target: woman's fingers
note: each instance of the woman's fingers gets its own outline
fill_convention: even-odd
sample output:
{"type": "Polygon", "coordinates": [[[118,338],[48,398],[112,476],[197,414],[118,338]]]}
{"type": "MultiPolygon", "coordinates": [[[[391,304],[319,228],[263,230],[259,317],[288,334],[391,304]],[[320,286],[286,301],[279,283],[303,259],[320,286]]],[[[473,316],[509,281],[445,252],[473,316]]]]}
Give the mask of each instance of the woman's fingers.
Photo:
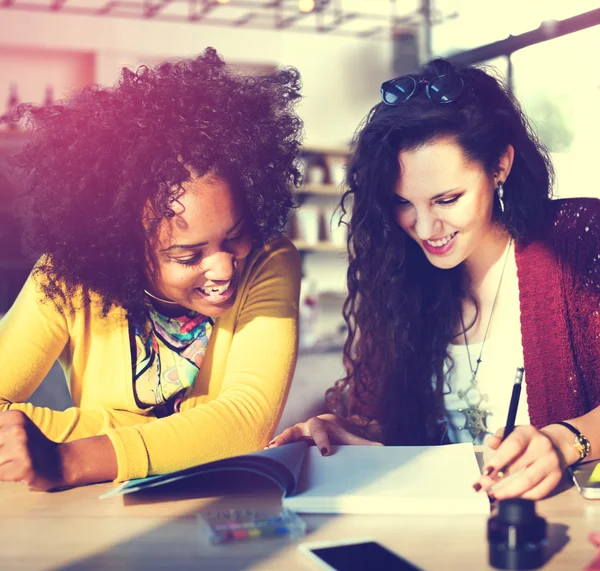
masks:
{"type": "Polygon", "coordinates": [[[493,436],[488,440],[488,444],[496,451],[486,463],[482,470],[482,477],[473,485],[474,491],[488,491],[497,481],[498,476],[502,477],[506,471],[512,470],[511,465],[525,453],[531,439],[526,430],[522,431],[516,430],[504,441],[501,440],[503,429],[501,429],[493,436]]]}
{"type": "Polygon", "coordinates": [[[535,463],[542,462],[549,472],[562,472],[559,459],[554,449],[552,442],[545,436],[540,434],[534,439],[530,443],[526,451],[511,464],[505,468],[504,472],[505,476],[517,473],[525,469],[535,463]]]}
{"type": "Polygon", "coordinates": [[[482,473],[493,478],[498,472],[503,471],[517,460],[527,449],[531,441],[535,429],[532,427],[519,427],[519,430],[514,431],[503,441],[498,446],[495,453],[489,460],[483,470],[482,473]]]}
{"type": "Polygon", "coordinates": [[[524,493],[521,497],[532,500],[536,501],[544,498],[550,494],[558,484],[561,479],[561,475],[556,476],[553,473],[545,478],[542,482],[533,488],[524,493]]]}
{"type": "Polygon", "coordinates": [[[484,490],[499,500],[514,497],[522,497],[532,499],[538,499],[545,496],[557,485],[561,478],[562,472],[559,459],[552,442],[546,435],[532,427],[518,427],[505,441],[498,442],[500,435],[493,436],[489,445],[493,446],[498,445],[494,454],[482,471],[482,477],[474,486],[476,491],[484,490]]]}
{"type": "Polygon", "coordinates": [[[493,486],[491,490],[492,494],[498,499],[518,496],[530,499],[539,499],[551,491],[559,482],[562,476],[560,462],[551,445],[547,445],[544,439],[536,439],[530,446],[526,452],[505,471],[506,475],[493,486]]]}
{"type": "Polygon", "coordinates": [[[330,454],[330,440],[328,430],[332,430],[335,434],[335,428],[336,424],[335,421],[325,421],[317,417],[312,417],[305,423],[312,439],[320,451],[323,456],[330,454]]]}
{"type": "Polygon", "coordinates": [[[539,499],[545,496],[557,485],[561,478],[561,472],[556,470],[554,464],[550,458],[546,457],[542,458],[504,480],[500,480],[490,491],[495,498],[499,500],[515,497],[522,497],[526,499],[539,499]]]}
{"type": "Polygon", "coordinates": [[[590,542],[594,544],[595,546],[600,547],[600,532],[591,532],[588,537],[590,542]]]}
{"type": "Polygon", "coordinates": [[[279,435],[275,436],[272,441],[268,444],[267,448],[272,448],[299,441],[308,440],[312,439],[307,427],[307,423],[299,423],[282,431],[279,435]]]}
{"type": "Polygon", "coordinates": [[[381,443],[372,441],[359,436],[348,430],[336,423],[331,423],[330,428],[331,432],[330,436],[336,437],[331,439],[331,440],[338,444],[349,445],[382,445],[381,443]]]}
{"type": "Polygon", "coordinates": [[[270,442],[267,448],[275,447],[299,441],[304,441],[309,440],[314,442],[324,456],[331,452],[331,444],[360,445],[381,445],[380,443],[371,441],[357,435],[350,431],[342,425],[343,421],[331,414],[327,414],[311,418],[307,421],[303,423],[299,423],[283,431],[270,442]]]}
{"type": "MultiPolygon", "coordinates": [[[[556,471],[560,471],[560,460],[557,454],[553,443],[547,435],[535,429],[530,429],[534,432],[530,437],[528,433],[519,443],[522,447],[522,453],[512,459],[504,464],[504,469],[500,464],[499,469],[504,471],[505,474],[514,473],[525,468],[541,459],[549,465],[549,470],[556,471]]],[[[506,442],[510,441],[510,437],[505,441],[506,442]]],[[[505,458],[501,458],[501,463],[504,459],[505,458]]]]}
{"type": "Polygon", "coordinates": [[[275,447],[299,441],[313,441],[319,446],[319,442],[328,448],[329,439],[326,433],[327,429],[325,423],[329,424],[332,422],[326,418],[330,416],[334,418],[333,415],[323,415],[320,417],[311,417],[307,422],[299,423],[286,429],[272,439],[267,448],[275,447]],[[314,433],[316,431],[316,439],[314,433]],[[325,435],[322,434],[325,430],[325,435]]]}
{"type": "Polygon", "coordinates": [[[355,445],[381,445],[381,443],[371,441],[355,434],[343,426],[338,419],[327,420],[320,417],[316,417],[311,419],[307,422],[312,438],[323,455],[328,455],[330,452],[330,444],[355,445]]]}
{"type": "Polygon", "coordinates": [[[495,435],[494,436],[490,436],[486,443],[488,447],[492,449],[492,450],[496,450],[500,445],[502,443],[501,436],[495,435]]]}

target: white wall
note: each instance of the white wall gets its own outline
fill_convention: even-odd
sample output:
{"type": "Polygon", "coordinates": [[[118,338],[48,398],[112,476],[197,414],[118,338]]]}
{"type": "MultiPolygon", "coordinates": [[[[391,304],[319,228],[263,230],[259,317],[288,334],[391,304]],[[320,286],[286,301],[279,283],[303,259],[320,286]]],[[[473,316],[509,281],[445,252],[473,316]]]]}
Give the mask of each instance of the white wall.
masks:
{"type": "MultiPolygon", "coordinates": [[[[388,42],[285,31],[232,29],[194,24],[182,24],[154,21],[68,15],[59,13],[29,13],[0,9],[0,52],[10,55],[10,48],[19,48],[19,58],[23,59],[23,49],[29,54],[27,65],[7,66],[0,58],[0,87],[13,81],[28,88],[20,95],[23,101],[36,91],[31,85],[38,78],[42,89],[50,81],[44,54],[50,51],[94,53],[95,80],[101,84],[113,84],[118,77],[120,67],[155,62],[164,58],[189,56],[201,51],[207,46],[214,46],[229,63],[251,64],[298,67],[302,75],[304,98],[298,110],[305,123],[305,145],[327,147],[346,146],[358,125],[379,97],[379,84],[392,75],[392,45],[388,42]],[[27,77],[18,77],[19,71],[27,77]]],[[[317,283],[320,291],[344,291],[346,263],[343,257],[325,253],[306,255],[304,272],[317,283]]],[[[330,333],[341,323],[340,308],[330,308],[327,312],[323,306],[319,321],[318,331],[330,333]]],[[[70,80],[75,88],[86,82],[71,77],[64,71],[55,78],[56,94],[60,95],[70,80]]],[[[9,95],[6,88],[0,94],[0,108],[3,104],[2,93],[9,95]]],[[[41,103],[41,95],[33,100],[41,103]]]]}
{"type": "Polygon", "coordinates": [[[193,24],[182,24],[154,21],[68,15],[59,13],[29,13],[10,10],[0,11],[0,47],[19,47],[54,50],[92,51],[96,53],[96,81],[103,84],[112,84],[117,77],[120,66],[161,58],[193,55],[207,46],[214,46],[226,60],[235,63],[252,63],[296,66],[302,72],[305,97],[299,109],[306,127],[306,144],[322,146],[344,145],[348,142],[358,124],[377,100],[380,83],[391,75],[392,45],[386,42],[364,39],[349,39],[332,36],[284,31],[233,29],[193,24]]]}
{"type": "Polygon", "coordinates": [[[8,97],[11,84],[16,84],[19,101],[41,103],[45,101],[47,87],[52,89],[51,98],[58,98],[64,95],[68,89],[94,81],[93,70],[93,64],[94,58],[92,53],[52,50],[42,50],[27,48],[21,48],[17,49],[6,47],[0,44],[0,114],[3,110],[2,106],[8,97]]]}

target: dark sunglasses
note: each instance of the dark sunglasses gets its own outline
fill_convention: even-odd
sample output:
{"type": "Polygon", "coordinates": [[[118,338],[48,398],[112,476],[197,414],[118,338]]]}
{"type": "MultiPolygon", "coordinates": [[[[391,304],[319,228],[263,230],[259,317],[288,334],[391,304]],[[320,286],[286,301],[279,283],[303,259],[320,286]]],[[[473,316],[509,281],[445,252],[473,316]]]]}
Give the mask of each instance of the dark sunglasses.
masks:
{"type": "Polygon", "coordinates": [[[381,85],[381,95],[383,103],[391,106],[408,101],[415,93],[420,85],[424,85],[427,97],[433,102],[443,104],[449,103],[454,101],[460,96],[464,89],[465,84],[463,78],[457,74],[450,74],[446,75],[441,75],[432,81],[428,81],[424,79],[418,80],[414,77],[410,75],[401,76],[385,82],[381,85]]]}

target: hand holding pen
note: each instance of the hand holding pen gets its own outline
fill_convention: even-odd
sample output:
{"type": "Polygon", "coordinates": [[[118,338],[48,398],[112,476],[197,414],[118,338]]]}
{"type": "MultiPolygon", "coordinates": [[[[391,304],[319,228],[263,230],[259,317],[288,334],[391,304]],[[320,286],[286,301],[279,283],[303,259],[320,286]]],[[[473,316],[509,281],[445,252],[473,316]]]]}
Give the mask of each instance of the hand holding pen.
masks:
{"type": "Polygon", "coordinates": [[[524,368],[518,368],[515,377],[506,425],[487,441],[487,446],[496,451],[483,468],[482,477],[473,485],[475,492],[486,491],[492,500],[496,499],[500,500],[512,497],[520,497],[537,500],[545,496],[558,484],[562,476],[562,470],[560,460],[553,443],[544,428],[538,429],[532,426],[514,426],[523,379],[524,368]]]}

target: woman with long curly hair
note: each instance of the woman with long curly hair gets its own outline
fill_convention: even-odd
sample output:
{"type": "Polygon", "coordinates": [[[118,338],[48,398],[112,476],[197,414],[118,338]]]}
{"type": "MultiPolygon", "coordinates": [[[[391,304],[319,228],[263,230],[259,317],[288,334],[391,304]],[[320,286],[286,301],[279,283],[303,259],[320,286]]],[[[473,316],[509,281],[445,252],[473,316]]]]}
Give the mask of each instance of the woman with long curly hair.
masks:
{"type": "Polygon", "coordinates": [[[474,491],[488,490],[506,473],[514,476],[493,489],[498,499],[514,496],[536,499],[546,495],[558,484],[564,468],[585,459],[600,458],[600,205],[597,199],[551,200],[553,173],[550,160],[516,101],[495,77],[475,67],[458,68],[439,58],[426,64],[420,74],[396,78],[382,84],[382,102],[373,108],[355,138],[343,206],[350,209],[348,296],[343,312],[350,331],[344,350],[346,374],[325,396],[332,414],[316,417],[285,430],[269,446],[276,446],[299,439],[312,439],[326,455],[331,443],[356,444],[424,445],[466,441],[490,446],[495,451],[474,491]],[[503,429],[515,379],[525,370],[516,429],[502,442],[503,429]]]}
{"type": "Polygon", "coordinates": [[[123,71],[116,87],[89,87],[50,107],[22,106],[17,115],[34,125],[34,138],[16,160],[28,184],[19,205],[28,226],[27,239],[39,260],[14,305],[0,322],[0,481],[22,481],[40,490],[116,479],[123,480],[163,473],[262,448],[272,437],[286,399],[296,360],[300,261],[298,253],[282,233],[300,175],[296,167],[302,125],[293,108],[299,99],[300,75],[292,68],[257,76],[239,74],[227,66],[211,47],[197,58],[123,71]],[[75,407],[56,412],[25,403],[57,358],[63,366],[75,407]]]}

